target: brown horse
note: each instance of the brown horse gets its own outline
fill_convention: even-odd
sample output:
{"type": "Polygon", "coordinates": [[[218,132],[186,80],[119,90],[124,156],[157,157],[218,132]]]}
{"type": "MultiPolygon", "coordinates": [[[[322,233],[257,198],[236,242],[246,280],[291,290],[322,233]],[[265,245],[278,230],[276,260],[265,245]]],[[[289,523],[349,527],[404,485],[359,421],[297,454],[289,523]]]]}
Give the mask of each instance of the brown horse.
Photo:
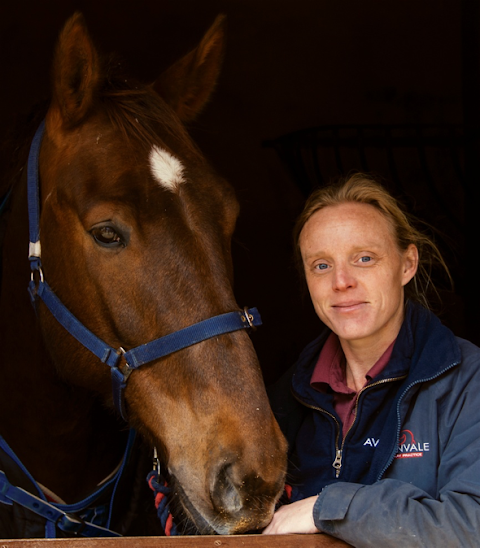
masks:
{"type": "MultiPolygon", "coordinates": [[[[206,103],[217,78],[223,50],[223,19],[219,16],[195,49],[177,62],[152,85],[146,86],[117,75],[101,58],[88,34],[82,15],[76,14],[67,22],[59,38],[54,58],[52,97],[44,117],[45,127],[38,158],[40,209],[41,271],[29,274],[26,169],[14,180],[3,182],[0,192],[13,189],[4,220],[0,331],[0,436],[44,492],[70,505],[89,496],[125,460],[126,426],[114,411],[110,367],[68,332],[41,299],[33,309],[26,291],[31,275],[35,286],[43,276],[54,293],[81,324],[110,347],[126,351],[215,316],[239,310],[233,294],[230,243],[239,208],[232,187],[211,169],[181,124],[190,121],[206,103]]],[[[202,534],[232,534],[265,527],[283,488],[286,444],[270,411],[259,365],[247,331],[240,329],[208,338],[134,369],[123,363],[120,371],[131,373],[124,394],[129,426],[140,432],[149,447],[157,446],[162,463],[172,479],[174,495],[185,515],[202,534]]],[[[0,517],[0,537],[18,536],[14,525],[6,531],[0,517]]],[[[122,534],[131,534],[125,524],[116,526],[122,534]]],[[[33,253],[40,256],[40,246],[35,242],[33,253]]],[[[148,469],[139,471],[144,483],[148,469]]]]}

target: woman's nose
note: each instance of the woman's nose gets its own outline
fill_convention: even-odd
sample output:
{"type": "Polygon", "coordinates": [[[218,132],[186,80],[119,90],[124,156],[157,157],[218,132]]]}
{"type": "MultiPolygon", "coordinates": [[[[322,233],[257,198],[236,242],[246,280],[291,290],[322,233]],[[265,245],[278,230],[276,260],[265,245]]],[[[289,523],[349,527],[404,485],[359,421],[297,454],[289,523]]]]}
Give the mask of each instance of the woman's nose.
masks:
{"type": "Polygon", "coordinates": [[[348,289],[356,286],[356,280],[353,274],[350,269],[346,266],[335,266],[332,280],[332,284],[334,291],[344,291],[348,289]]]}

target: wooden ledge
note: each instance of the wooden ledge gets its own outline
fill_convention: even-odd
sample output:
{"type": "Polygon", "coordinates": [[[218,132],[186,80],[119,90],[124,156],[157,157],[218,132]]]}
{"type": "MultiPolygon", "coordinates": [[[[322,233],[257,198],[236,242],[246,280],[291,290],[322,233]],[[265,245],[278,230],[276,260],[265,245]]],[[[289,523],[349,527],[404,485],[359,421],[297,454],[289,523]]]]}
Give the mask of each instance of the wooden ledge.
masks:
{"type": "Polygon", "coordinates": [[[350,546],[344,542],[324,534],[317,534],[313,535],[249,535],[227,536],[188,536],[166,537],[140,537],[98,538],[87,539],[83,538],[59,539],[0,540],[0,548],[195,548],[320,548],[342,548],[350,546]]]}

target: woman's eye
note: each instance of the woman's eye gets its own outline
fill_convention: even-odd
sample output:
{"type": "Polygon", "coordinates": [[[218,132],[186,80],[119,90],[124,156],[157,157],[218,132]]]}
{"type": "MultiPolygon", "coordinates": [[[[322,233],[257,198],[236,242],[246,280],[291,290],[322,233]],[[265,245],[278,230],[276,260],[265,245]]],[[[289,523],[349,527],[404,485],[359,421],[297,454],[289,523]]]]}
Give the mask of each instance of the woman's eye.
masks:
{"type": "Polygon", "coordinates": [[[91,233],[96,242],[103,246],[113,247],[123,245],[122,237],[110,226],[102,226],[92,229],[91,233]]]}
{"type": "Polygon", "coordinates": [[[315,264],[315,269],[320,270],[326,270],[328,267],[329,266],[325,263],[320,263],[316,265],[315,264]]]}

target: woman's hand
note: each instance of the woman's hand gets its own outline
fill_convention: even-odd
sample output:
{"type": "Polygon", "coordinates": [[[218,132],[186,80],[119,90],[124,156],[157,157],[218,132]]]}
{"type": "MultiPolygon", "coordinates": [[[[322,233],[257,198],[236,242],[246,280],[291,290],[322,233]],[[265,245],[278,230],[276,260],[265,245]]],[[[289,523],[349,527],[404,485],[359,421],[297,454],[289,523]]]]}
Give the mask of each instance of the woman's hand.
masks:
{"type": "Polygon", "coordinates": [[[317,496],[313,496],[293,503],[282,506],[278,509],[269,525],[263,530],[262,534],[275,534],[316,533],[320,532],[315,526],[313,518],[313,509],[317,496]]]}

